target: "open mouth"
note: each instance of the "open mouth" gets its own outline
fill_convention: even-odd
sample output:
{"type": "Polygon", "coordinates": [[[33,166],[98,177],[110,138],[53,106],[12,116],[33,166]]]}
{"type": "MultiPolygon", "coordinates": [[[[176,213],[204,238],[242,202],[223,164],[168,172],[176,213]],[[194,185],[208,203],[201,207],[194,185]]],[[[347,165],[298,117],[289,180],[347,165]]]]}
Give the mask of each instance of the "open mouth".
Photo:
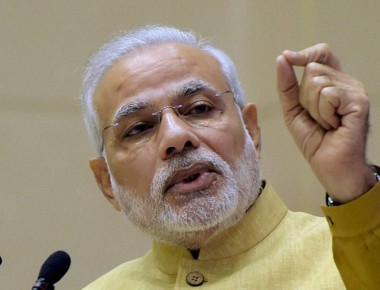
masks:
{"type": "Polygon", "coordinates": [[[198,178],[200,175],[200,173],[195,173],[197,174],[194,174],[183,180],[185,182],[191,182],[198,178]]]}
{"type": "Polygon", "coordinates": [[[186,194],[192,192],[198,191],[209,187],[214,180],[215,176],[218,172],[208,164],[198,163],[187,168],[177,171],[169,180],[165,192],[173,192],[177,194],[186,194]]]}

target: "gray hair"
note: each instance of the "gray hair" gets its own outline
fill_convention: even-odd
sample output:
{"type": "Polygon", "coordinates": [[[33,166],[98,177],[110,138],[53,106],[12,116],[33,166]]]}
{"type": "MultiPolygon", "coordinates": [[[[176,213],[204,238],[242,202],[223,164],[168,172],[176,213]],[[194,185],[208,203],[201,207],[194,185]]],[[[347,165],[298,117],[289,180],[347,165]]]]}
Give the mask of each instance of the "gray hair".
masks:
{"type": "Polygon", "coordinates": [[[84,121],[92,144],[97,153],[102,157],[102,130],[100,127],[98,114],[93,105],[93,97],[99,83],[106,72],[119,60],[127,54],[131,52],[169,42],[180,43],[199,49],[211,55],[219,62],[221,71],[225,78],[234,96],[235,101],[240,108],[243,108],[246,103],[237,75],[235,67],[232,61],[227,54],[199,38],[192,32],[179,30],[175,28],[160,26],[148,26],[122,34],[100,48],[98,52],[91,57],[88,65],[85,71],[82,84],[81,98],[84,121]]]}

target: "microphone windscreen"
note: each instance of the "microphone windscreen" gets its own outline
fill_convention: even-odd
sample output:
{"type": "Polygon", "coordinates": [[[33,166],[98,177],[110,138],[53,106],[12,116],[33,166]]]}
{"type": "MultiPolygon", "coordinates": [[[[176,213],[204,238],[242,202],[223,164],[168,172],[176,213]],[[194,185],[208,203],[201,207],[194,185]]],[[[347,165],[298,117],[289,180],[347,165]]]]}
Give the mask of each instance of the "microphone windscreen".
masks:
{"type": "Polygon", "coordinates": [[[62,251],[56,251],[48,257],[41,267],[40,273],[39,274],[38,279],[43,278],[45,278],[48,283],[52,285],[59,281],[65,274],[68,270],[70,266],[71,261],[70,257],[66,252],[62,251]]]}

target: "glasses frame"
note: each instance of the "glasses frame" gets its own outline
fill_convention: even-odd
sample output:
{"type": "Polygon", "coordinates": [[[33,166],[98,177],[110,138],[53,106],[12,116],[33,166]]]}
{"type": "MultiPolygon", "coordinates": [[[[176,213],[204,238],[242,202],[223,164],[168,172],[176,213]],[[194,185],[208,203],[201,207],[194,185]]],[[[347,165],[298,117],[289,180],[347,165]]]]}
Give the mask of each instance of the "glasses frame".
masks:
{"type": "MultiPolygon", "coordinates": [[[[166,109],[173,109],[177,116],[181,115],[180,114],[178,110],[183,106],[179,104],[174,106],[168,105],[163,107],[158,111],[152,113],[151,115],[157,118],[158,124],[160,124],[162,119],[162,112],[166,109]]],[[[118,126],[120,122],[116,122],[103,128],[101,135],[102,140],[101,151],[102,153],[105,148],[104,138],[104,134],[105,130],[109,129],[109,128],[118,126]]],[[[225,91],[216,93],[216,96],[220,96],[224,94],[230,93],[234,96],[233,97],[235,104],[236,102],[233,92],[231,90],[227,90],[225,91]]]]}

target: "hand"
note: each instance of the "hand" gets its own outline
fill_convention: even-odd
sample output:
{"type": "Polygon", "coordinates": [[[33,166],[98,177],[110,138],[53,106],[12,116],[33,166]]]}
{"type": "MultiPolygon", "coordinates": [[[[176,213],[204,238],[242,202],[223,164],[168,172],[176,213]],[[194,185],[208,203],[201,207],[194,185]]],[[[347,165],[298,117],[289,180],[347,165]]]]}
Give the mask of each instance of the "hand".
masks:
{"type": "Polygon", "coordinates": [[[353,200],[370,189],[375,183],[374,176],[366,161],[366,144],[368,129],[369,101],[362,83],[342,71],[338,59],[326,44],[318,44],[298,52],[284,51],[277,59],[277,68],[278,90],[286,124],[301,151],[311,166],[316,176],[333,199],[342,203],[353,200]],[[302,79],[299,84],[293,66],[304,66],[304,71],[302,79]]]}

